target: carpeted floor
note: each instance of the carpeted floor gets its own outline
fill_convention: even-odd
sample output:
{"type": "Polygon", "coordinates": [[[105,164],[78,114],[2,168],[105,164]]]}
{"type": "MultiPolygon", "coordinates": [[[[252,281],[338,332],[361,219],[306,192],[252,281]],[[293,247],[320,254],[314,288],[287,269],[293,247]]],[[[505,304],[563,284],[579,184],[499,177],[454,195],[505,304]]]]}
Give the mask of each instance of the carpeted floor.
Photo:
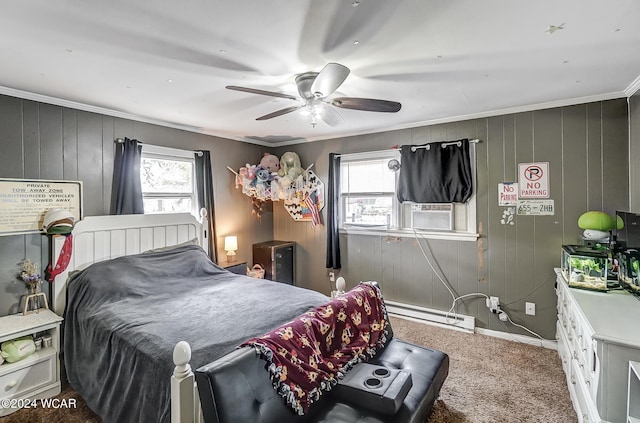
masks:
{"type": "Polygon", "coordinates": [[[478,334],[470,334],[434,327],[397,318],[391,320],[395,337],[445,352],[450,355],[450,370],[428,423],[474,423],[519,422],[571,423],[578,421],[570,399],[557,351],[525,344],[518,343],[478,334]]]}
{"type": "MultiPolygon", "coordinates": [[[[450,357],[450,372],[430,417],[426,423],[493,423],[497,422],[514,423],[538,422],[553,423],[567,423],[578,422],[571,403],[557,352],[552,350],[476,334],[468,334],[392,317],[392,325],[396,337],[410,342],[446,352],[450,357]]],[[[78,423],[82,422],[101,423],[100,419],[91,412],[79,396],[71,388],[65,388],[58,398],[77,398],[77,407],[68,409],[23,409],[7,417],[0,418],[0,423],[78,423]]]]}

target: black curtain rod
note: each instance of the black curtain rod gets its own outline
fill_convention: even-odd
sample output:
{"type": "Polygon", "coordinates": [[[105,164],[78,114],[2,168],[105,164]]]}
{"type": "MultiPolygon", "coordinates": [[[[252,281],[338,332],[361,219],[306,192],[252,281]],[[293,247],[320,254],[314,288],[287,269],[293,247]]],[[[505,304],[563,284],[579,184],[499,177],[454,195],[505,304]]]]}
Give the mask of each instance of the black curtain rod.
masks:
{"type": "MultiPolygon", "coordinates": [[[[430,141],[426,145],[418,146],[412,146],[410,151],[414,152],[418,149],[424,148],[428,150],[431,148],[429,144],[443,142],[441,141],[430,141]]],[[[442,143],[443,148],[450,145],[454,145],[461,146],[461,141],[451,141],[442,143]]],[[[482,141],[479,139],[472,139],[468,142],[476,144],[482,141]]],[[[397,145],[388,149],[390,150],[398,150],[399,146],[397,145]]],[[[338,158],[343,154],[336,154],[333,159],[338,158]]],[[[368,153],[372,153],[380,151],[387,151],[385,150],[376,150],[368,153]]],[[[353,153],[356,154],[358,153],[353,153]]]]}
{"type": "MultiPolygon", "coordinates": [[[[116,138],[114,141],[114,142],[119,143],[124,143],[124,140],[126,139],[122,138],[116,138]]],[[[143,143],[139,141],[138,141],[141,145],[143,143]]]]}
{"type": "MultiPolygon", "coordinates": [[[[438,143],[442,141],[433,141],[426,144],[427,145],[417,146],[412,146],[410,151],[414,152],[418,150],[423,148],[427,150],[431,148],[430,144],[434,143],[438,143]]],[[[461,141],[453,141],[449,142],[443,142],[441,145],[442,148],[444,148],[451,145],[455,145],[459,147],[462,145],[461,141]]],[[[478,139],[472,139],[468,141],[470,142],[468,143],[478,143],[481,141],[478,139]]]]}
{"type": "MultiPolygon", "coordinates": [[[[124,138],[118,138],[114,140],[114,142],[119,143],[124,143],[124,138]]],[[[203,156],[203,152],[200,150],[195,150],[194,153],[201,157],[203,156]]],[[[138,141],[140,144],[144,144],[142,142],[138,141]]]]}

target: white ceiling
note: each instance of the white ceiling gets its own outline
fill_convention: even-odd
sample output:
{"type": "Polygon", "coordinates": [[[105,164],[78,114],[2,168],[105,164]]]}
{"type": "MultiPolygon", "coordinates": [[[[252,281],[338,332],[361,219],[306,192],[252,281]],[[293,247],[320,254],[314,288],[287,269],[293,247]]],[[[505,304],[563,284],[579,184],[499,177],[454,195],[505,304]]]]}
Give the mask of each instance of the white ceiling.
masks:
{"type": "Polygon", "coordinates": [[[640,2],[636,0],[597,1],[591,0],[359,0],[234,0],[132,1],[64,0],[4,0],[0,14],[0,93],[150,122],[266,145],[280,145],[416,126],[424,124],[621,97],[633,92],[640,83],[640,2]],[[298,103],[292,100],[226,90],[228,84],[298,95],[294,82],[295,74],[321,70],[328,61],[346,65],[352,72],[334,95],[394,100],[403,104],[399,113],[380,113],[337,109],[345,122],[333,128],[321,122],[313,128],[309,118],[295,112],[261,122],[255,118],[298,103]],[[549,25],[565,28],[548,34],[549,25]]]}

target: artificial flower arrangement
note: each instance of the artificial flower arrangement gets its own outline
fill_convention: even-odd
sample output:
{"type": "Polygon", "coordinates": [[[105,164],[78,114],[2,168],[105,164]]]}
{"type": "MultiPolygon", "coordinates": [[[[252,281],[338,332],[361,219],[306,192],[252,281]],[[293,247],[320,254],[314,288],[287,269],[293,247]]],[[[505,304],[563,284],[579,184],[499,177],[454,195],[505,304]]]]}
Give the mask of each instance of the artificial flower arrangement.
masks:
{"type": "Polygon", "coordinates": [[[38,264],[34,263],[29,259],[24,259],[21,263],[21,271],[19,275],[19,278],[24,281],[27,287],[31,292],[33,294],[37,294],[39,285],[42,283],[41,276],[39,272],[38,264]]]}

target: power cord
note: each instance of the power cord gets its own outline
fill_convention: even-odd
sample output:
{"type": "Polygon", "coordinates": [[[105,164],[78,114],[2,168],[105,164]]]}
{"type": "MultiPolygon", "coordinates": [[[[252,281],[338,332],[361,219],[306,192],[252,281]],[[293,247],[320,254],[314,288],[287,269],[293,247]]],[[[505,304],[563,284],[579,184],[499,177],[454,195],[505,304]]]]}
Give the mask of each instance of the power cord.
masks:
{"type": "MultiPolygon", "coordinates": [[[[428,241],[424,236],[413,229],[414,235],[424,258],[434,273],[452,297],[452,304],[445,316],[447,323],[453,323],[449,320],[452,312],[454,321],[457,321],[457,311],[455,310],[457,301],[469,297],[485,297],[487,302],[488,306],[494,314],[496,314],[500,321],[504,322],[508,322],[515,326],[523,329],[535,336],[544,341],[546,339],[522,325],[513,322],[509,315],[503,310],[499,304],[490,304],[491,300],[489,296],[483,293],[471,293],[460,296],[456,296],[453,290],[436,269],[429,258],[421,244],[420,239],[424,239],[427,246],[432,254],[428,241]]],[[[546,284],[551,279],[549,279],[540,286],[532,291],[532,293],[546,284]]]]}
{"type": "Polygon", "coordinates": [[[515,303],[525,299],[527,298],[549,283],[550,282],[555,280],[557,276],[554,274],[537,287],[525,295],[520,298],[514,300],[510,302],[505,304],[505,306],[507,306],[515,303]]]}
{"type": "Polygon", "coordinates": [[[485,297],[488,301],[490,297],[483,293],[471,293],[460,296],[456,296],[453,290],[436,269],[426,253],[420,242],[421,238],[425,240],[426,245],[430,248],[427,238],[425,238],[414,229],[413,228],[414,235],[421,251],[426,261],[434,273],[448,291],[452,298],[452,305],[445,315],[446,323],[452,324],[457,321],[457,311],[455,310],[457,301],[458,301],[464,298],[478,296],[485,297]],[[450,319],[450,316],[453,311],[453,323],[450,319]]]}
{"type": "MultiPolygon", "coordinates": [[[[499,320],[503,322],[508,322],[517,327],[521,328],[540,339],[541,341],[556,342],[553,340],[547,340],[537,333],[529,329],[522,325],[515,323],[506,312],[499,305],[495,314],[496,314],[499,320]]],[[[519,342],[518,340],[512,337],[515,342],[519,342]]],[[[507,328],[507,333],[511,334],[506,326],[504,327],[507,328]]],[[[540,345],[542,348],[542,343],[540,345]]]]}

